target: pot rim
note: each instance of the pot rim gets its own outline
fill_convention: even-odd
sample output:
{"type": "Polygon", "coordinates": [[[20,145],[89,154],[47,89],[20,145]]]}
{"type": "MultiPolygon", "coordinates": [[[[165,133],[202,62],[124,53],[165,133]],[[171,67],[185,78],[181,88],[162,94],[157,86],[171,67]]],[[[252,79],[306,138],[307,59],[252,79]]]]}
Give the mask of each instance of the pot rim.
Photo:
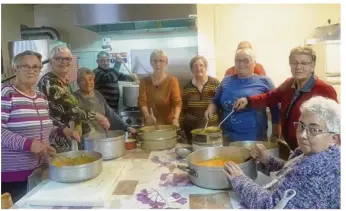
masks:
{"type": "Polygon", "coordinates": [[[148,140],[142,140],[143,142],[158,141],[171,140],[176,138],[177,140],[179,136],[178,135],[170,138],[159,138],[148,140]]]}
{"type": "Polygon", "coordinates": [[[174,130],[178,131],[182,129],[181,128],[177,128],[173,125],[156,125],[159,126],[171,126],[172,128],[163,129],[159,129],[152,131],[143,131],[144,128],[149,127],[153,127],[151,126],[145,126],[139,129],[139,132],[141,132],[137,134],[151,133],[154,132],[169,131],[174,130]]]}

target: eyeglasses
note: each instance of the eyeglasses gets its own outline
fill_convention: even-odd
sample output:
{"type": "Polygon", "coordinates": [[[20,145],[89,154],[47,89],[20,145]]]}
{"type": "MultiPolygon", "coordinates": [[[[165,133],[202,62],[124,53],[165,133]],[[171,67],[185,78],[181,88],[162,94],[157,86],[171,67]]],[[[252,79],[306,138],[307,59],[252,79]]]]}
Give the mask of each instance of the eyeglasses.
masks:
{"type": "Polygon", "coordinates": [[[246,65],[250,63],[250,60],[249,59],[245,59],[241,60],[240,59],[236,59],[235,62],[237,64],[238,64],[242,63],[246,65]]]}
{"type": "Polygon", "coordinates": [[[302,67],[306,67],[310,65],[312,63],[310,62],[300,62],[302,63],[297,62],[293,62],[289,64],[291,65],[289,66],[294,67],[298,67],[298,65],[301,65],[302,67]]]}
{"type": "Polygon", "coordinates": [[[19,65],[16,67],[26,72],[28,72],[32,69],[35,74],[38,74],[41,70],[42,68],[43,67],[38,65],[37,67],[36,65],[32,67],[28,65],[19,65]]]}
{"type": "Polygon", "coordinates": [[[305,129],[307,131],[307,135],[310,136],[315,136],[326,133],[335,134],[334,132],[324,131],[313,126],[307,126],[302,123],[298,122],[294,122],[294,126],[297,131],[298,132],[302,133],[305,129]]]}
{"type": "Polygon", "coordinates": [[[67,62],[71,62],[72,60],[72,58],[70,57],[54,57],[54,60],[61,62],[66,61],[67,62]]]}

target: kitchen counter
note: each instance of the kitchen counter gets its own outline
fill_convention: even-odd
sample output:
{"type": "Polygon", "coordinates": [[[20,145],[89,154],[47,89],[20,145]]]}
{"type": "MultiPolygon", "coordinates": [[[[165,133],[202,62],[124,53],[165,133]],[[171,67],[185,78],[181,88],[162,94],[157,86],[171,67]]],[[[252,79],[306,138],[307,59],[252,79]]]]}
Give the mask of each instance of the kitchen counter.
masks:
{"type": "MultiPolygon", "coordinates": [[[[86,206],[53,206],[45,207],[31,206],[27,204],[28,199],[34,194],[42,191],[42,187],[50,181],[45,180],[27,194],[14,205],[13,208],[25,208],[38,209],[42,208],[51,209],[95,209],[99,208],[124,209],[138,209],[161,208],[177,208],[187,209],[191,208],[208,209],[238,208],[239,199],[233,191],[221,191],[204,189],[194,185],[189,182],[188,175],[177,168],[177,165],[186,165],[182,159],[177,158],[174,148],[172,149],[157,151],[143,151],[139,148],[132,150],[128,150],[125,155],[121,158],[109,161],[104,161],[104,168],[108,166],[125,166],[125,168],[121,173],[117,180],[111,188],[112,194],[110,200],[104,207],[86,206]]],[[[259,185],[264,183],[269,179],[259,171],[256,181],[259,185]]],[[[178,143],[177,147],[185,145],[178,143]]]]}

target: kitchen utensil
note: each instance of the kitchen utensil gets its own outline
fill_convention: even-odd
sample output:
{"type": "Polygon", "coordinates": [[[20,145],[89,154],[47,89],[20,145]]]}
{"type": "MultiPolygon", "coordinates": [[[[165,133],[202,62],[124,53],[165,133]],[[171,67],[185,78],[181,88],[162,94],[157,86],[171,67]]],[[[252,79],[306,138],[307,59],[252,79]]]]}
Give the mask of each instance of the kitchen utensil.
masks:
{"type": "Polygon", "coordinates": [[[85,181],[97,177],[101,173],[102,169],[102,154],[98,152],[84,151],[72,151],[68,152],[60,153],[57,156],[73,158],[82,156],[86,156],[94,158],[94,161],[86,164],[70,166],[66,166],[58,167],[49,162],[49,171],[50,179],[57,182],[68,183],[72,183],[85,181]]]}
{"type": "Polygon", "coordinates": [[[272,142],[258,141],[238,141],[234,142],[230,142],[229,145],[229,146],[233,146],[242,147],[246,148],[250,150],[257,144],[261,144],[264,145],[267,150],[268,150],[269,154],[275,157],[279,157],[279,147],[276,143],[272,142]]]}
{"type": "Polygon", "coordinates": [[[175,152],[179,157],[184,159],[185,158],[191,153],[192,153],[192,147],[179,147],[175,149],[175,152]]]}
{"type": "Polygon", "coordinates": [[[196,151],[207,148],[220,147],[224,146],[223,145],[222,140],[222,138],[212,141],[204,143],[198,142],[192,142],[192,145],[193,151],[196,151]]]}
{"type": "Polygon", "coordinates": [[[178,133],[180,130],[180,128],[177,128],[173,125],[158,125],[156,126],[147,126],[143,127],[138,130],[139,131],[138,135],[142,141],[150,140],[163,139],[168,139],[174,137],[176,137],[178,133]]]}
{"type": "Polygon", "coordinates": [[[219,124],[218,126],[220,129],[221,124],[227,120],[234,112],[235,110],[233,106],[231,113],[226,116],[219,124]]]}
{"type": "Polygon", "coordinates": [[[177,143],[177,139],[179,139],[178,135],[173,137],[167,138],[159,138],[147,140],[143,140],[141,146],[142,149],[145,150],[152,150],[150,151],[158,150],[169,149],[175,147],[177,143]]]}
{"type": "Polygon", "coordinates": [[[155,120],[154,125],[156,128],[157,130],[158,128],[155,116],[153,112],[153,110],[154,109],[150,108],[151,114],[155,120]]]}
{"type": "Polygon", "coordinates": [[[209,120],[207,120],[203,131],[204,133],[208,125],[209,120]]]}
{"type": "Polygon", "coordinates": [[[292,198],[296,196],[296,191],[292,189],[289,189],[285,191],[283,197],[274,208],[275,209],[284,209],[287,204],[292,198]]]}
{"type": "Polygon", "coordinates": [[[285,146],[286,146],[289,151],[290,154],[294,153],[290,148],[288,144],[284,141],[280,139],[277,139],[276,141],[285,146]]]}
{"type": "MultiPolygon", "coordinates": [[[[210,189],[231,189],[232,187],[227,177],[223,171],[224,167],[214,167],[200,166],[195,164],[195,162],[208,160],[217,157],[229,159],[230,157],[243,160],[250,156],[250,150],[242,147],[234,147],[229,146],[227,147],[218,147],[203,149],[194,152],[188,155],[186,159],[187,163],[187,166],[178,166],[179,169],[188,173],[190,181],[194,184],[203,188],[210,189]]],[[[257,176],[256,165],[255,160],[251,159],[249,161],[238,164],[243,171],[245,175],[254,180],[257,176]]]]}
{"type": "Polygon", "coordinates": [[[84,146],[85,150],[89,150],[99,152],[103,155],[102,156],[103,160],[109,160],[117,158],[123,156],[125,153],[125,132],[120,130],[109,130],[106,135],[98,133],[90,133],[82,137],[84,142],[84,146]]]}
{"type": "Polygon", "coordinates": [[[195,129],[191,131],[192,137],[192,143],[198,144],[214,144],[218,142],[222,143],[222,131],[219,127],[215,127],[214,126],[210,127],[207,127],[206,131],[207,130],[212,130],[216,132],[210,133],[205,133],[203,130],[205,129],[201,128],[195,129]]]}
{"type": "Polygon", "coordinates": [[[126,62],[122,62],[123,65],[130,75],[134,74],[132,72],[125,63],[126,62]]]}
{"type": "Polygon", "coordinates": [[[122,87],[123,104],[127,107],[133,108],[137,108],[138,106],[139,89],[139,85],[129,84],[124,84],[122,87]]]}
{"type": "Polygon", "coordinates": [[[248,160],[254,159],[250,156],[248,157],[245,159],[244,158],[244,163],[250,161],[248,160]]]}
{"type": "Polygon", "coordinates": [[[136,139],[127,139],[125,142],[125,146],[126,150],[136,149],[134,148],[138,147],[136,145],[136,139]]]}

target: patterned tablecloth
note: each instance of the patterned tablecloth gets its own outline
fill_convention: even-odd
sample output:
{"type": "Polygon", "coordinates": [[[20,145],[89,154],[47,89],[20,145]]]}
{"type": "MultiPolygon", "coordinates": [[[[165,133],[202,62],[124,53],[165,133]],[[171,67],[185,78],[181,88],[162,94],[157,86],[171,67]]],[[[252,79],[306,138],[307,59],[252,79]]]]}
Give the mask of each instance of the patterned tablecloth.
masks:
{"type": "MultiPolygon", "coordinates": [[[[164,208],[205,209],[210,209],[239,208],[239,199],[233,191],[221,191],[204,189],[196,186],[190,183],[188,177],[187,173],[183,172],[177,168],[177,165],[186,165],[183,160],[178,158],[175,153],[175,148],[171,149],[158,151],[144,151],[137,149],[126,151],[126,154],[121,158],[106,162],[118,162],[126,165],[127,168],[122,173],[118,180],[108,205],[104,207],[91,207],[83,206],[65,207],[61,206],[45,207],[29,206],[26,202],[29,197],[34,193],[40,190],[43,185],[47,183],[47,180],[42,182],[15,204],[13,208],[50,209],[84,209],[103,208],[142,209],[155,208],[160,209],[164,208]]],[[[267,177],[260,173],[255,181],[259,184],[267,182],[267,177]]],[[[178,144],[177,147],[181,146],[183,144],[178,144]]]]}

